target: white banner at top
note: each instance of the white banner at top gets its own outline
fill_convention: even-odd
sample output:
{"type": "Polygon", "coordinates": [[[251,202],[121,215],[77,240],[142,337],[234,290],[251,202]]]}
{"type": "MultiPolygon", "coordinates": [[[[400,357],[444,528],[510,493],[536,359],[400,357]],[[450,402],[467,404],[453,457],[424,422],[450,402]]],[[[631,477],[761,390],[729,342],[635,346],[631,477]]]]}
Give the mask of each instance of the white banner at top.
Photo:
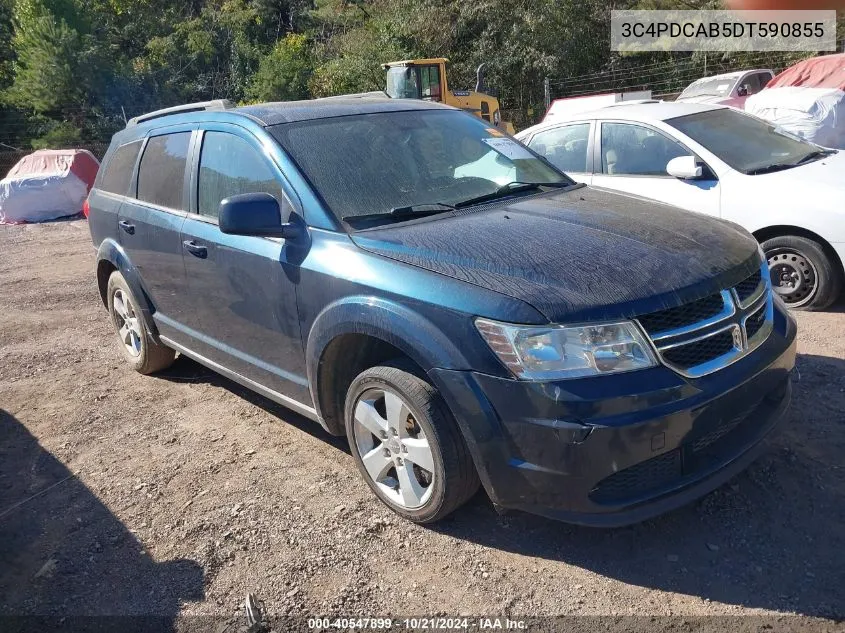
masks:
{"type": "Polygon", "coordinates": [[[836,10],[817,10],[795,11],[779,10],[749,11],[711,10],[613,10],[611,22],[611,49],[618,52],[662,51],[793,51],[815,52],[836,50],[836,10]]]}

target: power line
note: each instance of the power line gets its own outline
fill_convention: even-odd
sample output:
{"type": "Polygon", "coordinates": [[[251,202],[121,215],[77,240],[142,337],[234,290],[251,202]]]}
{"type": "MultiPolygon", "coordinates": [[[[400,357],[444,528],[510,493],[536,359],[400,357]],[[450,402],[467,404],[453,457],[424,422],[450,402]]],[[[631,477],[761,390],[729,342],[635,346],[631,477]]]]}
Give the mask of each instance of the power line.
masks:
{"type": "Polygon", "coordinates": [[[622,68],[617,68],[576,76],[549,80],[549,84],[556,96],[585,96],[615,90],[651,89],[655,93],[672,94],[680,91],[693,81],[704,76],[712,76],[733,70],[739,67],[744,68],[765,67],[777,71],[796,62],[795,57],[779,53],[760,52],[744,55],[740,58],[726,60],[719,56],[715,58],[694,58],[688,57],[676,60],[666,60],[622,68]]]}

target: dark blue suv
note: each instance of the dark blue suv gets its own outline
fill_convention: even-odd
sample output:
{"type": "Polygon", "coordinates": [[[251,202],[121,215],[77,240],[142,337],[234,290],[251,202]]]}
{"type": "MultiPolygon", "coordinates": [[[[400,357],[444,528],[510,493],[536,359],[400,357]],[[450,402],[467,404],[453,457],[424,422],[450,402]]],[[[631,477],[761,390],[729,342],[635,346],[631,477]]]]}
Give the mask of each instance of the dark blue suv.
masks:
{"type": "Polygon", "coordinates": [[[159,111],[131,121],[113,140],[89,200],[99,286],[128,362],[145,375],[167,367],[179,352],[319,423],[332,434],[345,434],[364,479],[385,505],[414,522],[433,522],[457,508],[483,486],[497,508],[520,509],[576,523],[611,526],[642,520],[705,494],[749,463],[789,402],[796,324],[772,293],[769,274],[753,237],[734,225],[644,200],[577,185],[533,152],[468,113],[424,101],[350,97],[241,107],[218,101],[159,111]]]}

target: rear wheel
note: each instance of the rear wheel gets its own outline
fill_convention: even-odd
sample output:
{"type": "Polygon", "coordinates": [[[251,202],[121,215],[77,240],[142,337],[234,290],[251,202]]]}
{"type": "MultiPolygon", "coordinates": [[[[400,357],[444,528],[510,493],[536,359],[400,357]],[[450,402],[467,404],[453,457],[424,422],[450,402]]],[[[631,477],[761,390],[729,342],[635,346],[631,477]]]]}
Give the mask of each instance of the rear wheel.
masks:
{"type": "Polygon", "coordinates": [[[810,239],[796,236],[783,236],[766,240],[762,245],[768,262],[773,289],[790,308],[805,310],[822,310],[830,306],[838,297],[842,286],[841,273],[838,267],[820,244],[810,239]]]}
{"type": "Polygon", "coordinates": [[[426,380],[416,374],[412,366],[399,362],[367,369],[353,381],[347,394],[345,411],[346,429],[352,454],[363,477],[379,499],[399,515],[416,523],[430,523],[443,518],[467,501],[479,488],[478,477],[462,436],[448,408],[437,390],[426,380]]]}
{"type": "Polygon", "coordinates": [[[115,270],[109,278],[107,289],[108,309],[117,334],[124,358],[135,370],[142,374],[149,374],[168,368],[175,360],[175,351],[154,341],[150,335],[138,303],[121,273],[115,270]]]}

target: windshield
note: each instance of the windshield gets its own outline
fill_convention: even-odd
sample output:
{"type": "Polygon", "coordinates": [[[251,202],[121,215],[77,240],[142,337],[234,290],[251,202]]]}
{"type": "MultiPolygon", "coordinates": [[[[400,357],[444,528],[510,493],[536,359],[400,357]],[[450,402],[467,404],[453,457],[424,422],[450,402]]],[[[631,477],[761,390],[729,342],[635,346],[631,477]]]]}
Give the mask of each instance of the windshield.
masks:
{"type": "Polygon", "coordinates": [[[702,80],[695,82],[684,90],[677,99],[682,99],[690,97],[703,96],[718,96],[725,97],[729,96],[732,87],[737,78],[709,78],[711,79],[702,80]]]}
{"type": "Polygon", "coordinates": [[[511,183],[575,184],[571,180],[522,145],[476,117],[460,111],[443,109],[377,113],[327,118],[279,125],[269,128],[338,219],[385,213],[398,209],[420,205],[454,205],[482,196],[495,195],[502,186],[511,183]]]}
{"type": "Polygon", "coordinates": [[[819,147],[790,134],[759,118],[728,108],[707,111],[667,120],[667,123],[696,141],[734,169],[747,174],[764,171],[777,166],[789,168],[800,163],[822,151],[819,147]]]}
{"type": "Polygon", "coordinates": [[[414,67],[410,67],[399,66],[395,67],[389,67],[387,71],[387,80],[385,92],[392,98],[404,98],[417,99],[421,98],[421,93],[417,78],[417,74],[414,67]]]}

